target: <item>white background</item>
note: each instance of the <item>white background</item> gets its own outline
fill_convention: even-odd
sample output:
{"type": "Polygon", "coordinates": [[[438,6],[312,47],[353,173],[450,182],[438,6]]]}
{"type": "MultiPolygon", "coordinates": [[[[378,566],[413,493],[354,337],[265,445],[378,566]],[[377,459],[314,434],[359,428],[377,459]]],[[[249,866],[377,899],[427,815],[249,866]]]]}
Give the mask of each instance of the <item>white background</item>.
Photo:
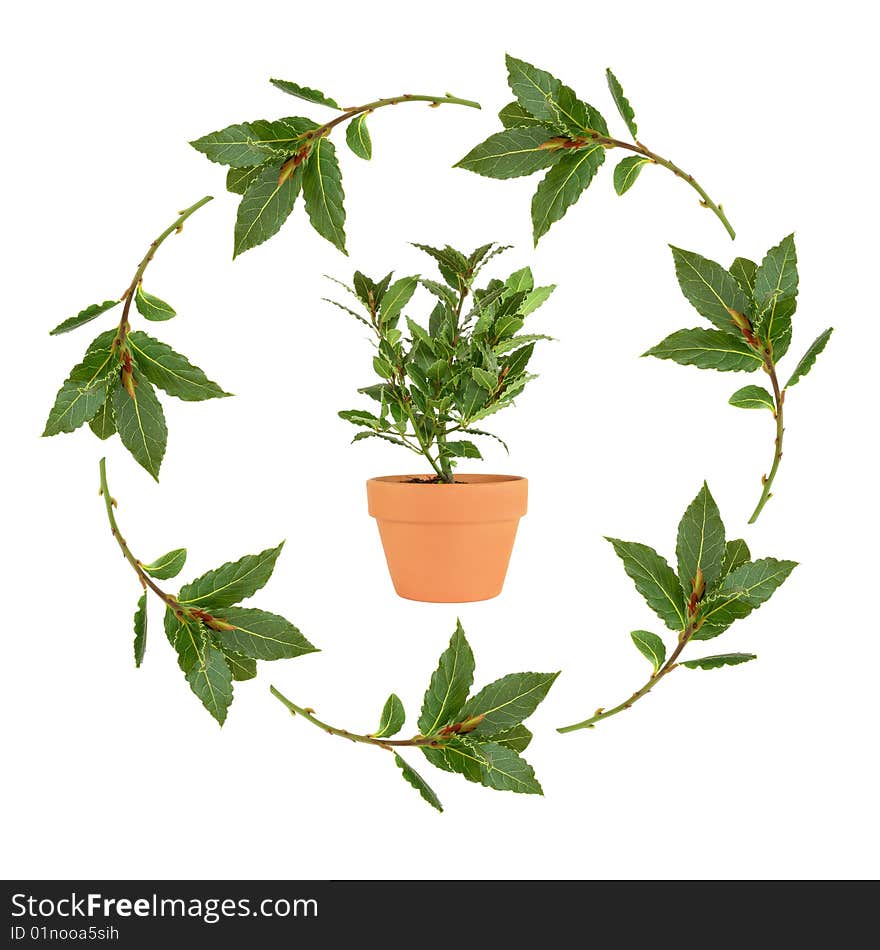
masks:
{"type": "Polygon", "coordinates": [[[252,3],[20,4],[8,16],[0,65],[4,90],[4,506],[2,871],[9,877],[832,877],[877,875],[876,362],[876,57],[865,4],[739,3],[733,12],[703,3],[555,4],[252,3]],[[320,301],[330,285],[320,276],[431,269],[409,240],[471,248],[490,239],[514,244],[495,274],[531,264],[539,282],[560,284],[534,325],[561,338],[534,358],[540,378],[514,409],[491,419],[512,454],[487,446],[485,470],[528,475],[532,493],[502,598],[478,605],[423,605],[395,598],[366,506],[364,479],[410,468],[410,456],[384,444],[348,444],[353,431],[335,413],[360,404],[355,389],[372,381],[368,346],[360,327],[320,301]],[[160,487],[114,441],[103,446],[88,432],[38,439],[55,391],[90,339],[115,317],[56,340],[46,330],[84,305],[121,293],[149,242],[182,208],[209,192],[218,197],[160,251],[146,283],[181,315],[152,331],[192,358],[237,398],[190,405],[163,397],[171,433],[160,487]],[[662,632],[602,535],[642,540],[673,558],[677,519],[706,477],[733,537],[745,533],[753,552],[802,562],[774,599],[706,651],[755,650],[759,662],[714,672],[677,671],[645,702],[591,731],[562,736],[554,728],[623,699],[649,672],[627,635],[639,626],[662,632]],[[773,449],[771,418],[727,406],[728,394],[749,380],[637,357],[670,331],[701,322],[678,291],[667,241],[728,263],[737,253],[755,258],[796,229],[802,287],[787,370],[827,324],[838,329],[810,377],[791,392],[779,489],[756,527],[744,529],[773,449]],[[146,664],[133,669],[130,622],[139,587],[109,535],[98,493],[97,460],[105,450],[122,530],[144,560],[181,544],[190,549],[183,578],[288,538],[274,578],[252,603],[288,615],[323,652],[261,667],[259,679],[241,685],[222,731],[182,681],[153,602],[146,664]],[[476,685],[520,669],[565,670],[530,725],[537,735],[529,752],[546,797],[491,792],[410,757],[444,800],[438,815],[405,784],[385,752],[339,741],[290,716],[268,695],[269,682],[338,725],[370,731],[389,691],[399,692],[414,722],[425,686],[460,614],[477,657],[476,685]],[[496,183],[449,166],[499,126],[494,113],[507,101],[504,50],[555,72],[622,129],[604,84],[604,68],[612,64],[635,107],[643,141],[696,173],[739,231],[735,246],[690,190],[661,169],[648,169],[626,197],[614,196],[609,166],[533,252],[528,206],[538,178],[496,183]],[[185,143],[233,121],[325,112],[269,87],[270,75],[321,88],[345,104],[404,92],[453,93],[483,101],[484,110],[403,106],[373,116],[374,161],[364,163],[341,147],[351,258],[346,259],[307,226],[302,207],[269,244],[230,261],[236,198],[223,193],[224,174],[185,143]]]}

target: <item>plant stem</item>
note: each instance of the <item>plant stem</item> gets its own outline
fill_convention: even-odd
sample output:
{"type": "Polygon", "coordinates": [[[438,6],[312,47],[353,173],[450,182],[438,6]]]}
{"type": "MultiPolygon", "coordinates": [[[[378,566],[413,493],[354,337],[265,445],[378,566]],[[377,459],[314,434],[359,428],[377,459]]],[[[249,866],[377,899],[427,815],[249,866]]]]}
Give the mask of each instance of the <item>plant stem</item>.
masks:
{"type": "Polygon", "coordinates": [[[138,577],[143,588],[152,590],[166,605],[176,612],[182,608],[175,598],[161,590],[144,570],[140,562],[135,558],[121,534],[115,518],[114,507],[116,503],[109,491],[106,472],[106,459],[102,458],[99,463],[100,477],[100,493],[103,497],[112,535],[118,543],[123,554],[134,570],[138,577]]]}
{"type": "Polygon", "coordinates": [[[586,728],[593,728],[595,724],[628,709],[636,702],[648,694],[660,680],[677,667],[677,660],[683,650],[692,637],[695,629],[691,618],[680,635],[677,647],[658,671],[653,674],[646,684],[621,703],[610,709],[599,709],[592,717],[577,723],[556,729],[560,733],[567,733],[586,728]]]}
{"type": "MultiPolygon", "coordinates": [[[[731,239],[735,239],[736,234],[725,214],[721,204],[716,204],[694,177],[669,160],[655,153],[639,142],[632,143],[602,135],[597,132],[586,130],[583,134],[584,139],[597,142],[607,148],[621,148],[643,156],[651,161],[664,167],[691,186],[699,195],[703,206],[712,211],[724,226],[731,239]]],[[[573,139],[575,143],[581,139],[573,139]]]]}
{"type": "Polygon", "coordinates": [[[407,102],[429,102],[432,106],[436,107],[442,104],[454,104],[481,110],[480,104],[474,101],[463,99],[448,95],[444,96],[432,96],[424,95],[404,94],[399,96],[380,99],[364,105],[345,109],[342,114],[306,134],[305,138],[311,139],[324,137],[330,133],[334,127],[358,115],[371,112],[383,107],[396,105],[407,102]]]}
{"type": "MultiPolygon", "coordinates": [[[[444,483],[450,484],[454,483],[454,475],[449,456],[444,451],[447,441],[448,432],[446,419],[438,420],[441,427],[436,437],[438,448],[438,457],[441,469],[440,477],[444,483]]],[[[458,300],[454,313],[453,338],[453,345],[457,344],[459,333],[459,326],[464,305],[470,289],[470,283],[463,283],[459,280],[458,300]]],[[[449,359],[450,371],[454,360],[454,350],[449,359]]]]}
{"type": "Polygon", "coordinates": [[[124,306],[115,343],[116,348],[121,347],[130,328],[129,319],[130,308],[145,271],[161,244],[173,233],[180,232],[184,223],[193,213],[213,199],[209,194],[188,208],[180,212],[176,220],[157,237],[150,245],[146,254],[139,264],[130,284],[120,299],[124,300],[124,306]]]}
{"type": "Polygon", "coordinates": [[[771,488],[781,461],[784,429],[783,418],[783,411],[785,391],[780,388],[773,359],[772,354],[765,349],[764,356],[764,370],[769,375],[773,391],[775,405],[776,431],[773,460],[771,468],[768,474],[762,477],[763,489],[758,503],[748,522],[754,524],[767,502],[772,496],[771,488]]]}
{"type": "Polygon", "coordinates": [[[301,716],[319,728],[330,734],[342,737],[352,741],[381,747],[387,749],[394,747],[437,747],[443,744],[437,737],[416,736],[406,740],[397,740],[378,738],[374,736],[351,733],[347,730],[334,727],[318,719],[311,709],[300,707],[288,699],[273,686],[270,686],[270,691],[292,714],[301,716]]]}

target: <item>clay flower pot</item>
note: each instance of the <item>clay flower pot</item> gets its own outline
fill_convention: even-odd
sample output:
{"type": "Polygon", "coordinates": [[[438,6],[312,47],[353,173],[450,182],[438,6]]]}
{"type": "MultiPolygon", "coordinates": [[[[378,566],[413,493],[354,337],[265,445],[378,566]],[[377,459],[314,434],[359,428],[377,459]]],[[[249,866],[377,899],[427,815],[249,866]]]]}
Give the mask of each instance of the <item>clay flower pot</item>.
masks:
{"type": "Polygon", "coordinates": [[[423,481],[424,476],[401,475],[372,478],[367,483],[369,514],[376,518],[389,570],[396,592],[406,599],[434,602],[466,602],[490,599],[501,593],[519,521],[527,510],[527,479],[518,476],[457,474],[455,484],[441,484],[423,481]]]}

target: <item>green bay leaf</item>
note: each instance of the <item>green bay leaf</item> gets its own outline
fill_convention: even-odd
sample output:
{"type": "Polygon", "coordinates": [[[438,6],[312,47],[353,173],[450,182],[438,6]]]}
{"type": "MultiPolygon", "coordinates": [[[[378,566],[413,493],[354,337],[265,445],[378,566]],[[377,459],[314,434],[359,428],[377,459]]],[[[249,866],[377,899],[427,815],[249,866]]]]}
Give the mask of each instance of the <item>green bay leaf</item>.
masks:
{"type": "Polygon", "coordinates": [[[438,668],[432,675],[428,688],[425,694],[418,724],[421,734],[426,736],[434,734],[441,727],[452,723],[465,702],[472,683],[475,663],[472,651],[459,620],[448,647],[441,655],[438,668]]]}
{"type": "Polygon", "coordinates": [[[405,712],[402,702],[396,694],[392,693],[386,702],[381,713],[379,725],[377,731],[371,734],[375,738],[386,738],[396,735],[402,728],[405,722],[405,712]]]}
{"type": "Polygon", "coordinates": [[[229,396],[219,385],[209,379],[201,369],[194,365],[184,356],[176,352],[168,345],[153,338],[141,331],[132,331],[128,338],[133,357],[138,368],[148,380],[169,394],[185,401],[198,401],[229,396]]]}
{"type": "Polygon", "coordinates": [[[728,403],[735,407],[753,409],[769,409],[774,415],[776,410],[772,395],[763,387],[755,385],[748,385],[741,388],[731,395],[728,403]]]}
{"type": "Polygon", "coordinates": [[[833,328],[828,328],[819,335],[813,342],[807,350],[797,365],[791,376],[786,384],[786,389],[794,385],[807,375],[813,366],[817,358],[825,348],[833,331],[833,328]]]}
{"type": "Polygon", "coordinates": [[[217,721],[222,726],[227,716],[229,706],[233,700],[232,672],[222,652],[208,642],[204,649],[202,659],[194,664],[187,674],[187,680],[192,690],[208,711],[217,721]]]}
{"type": "Polygon", "coordinates": [[[488,178],[505,179],[527,176],[558,162],[563,154],[563,150],[556,148],[543,148],[544,144],[554,136],[544,126],[514,127],[494,134],[467,153],[454,167],[460,167],[488,178]]]}
{"type": "Polygon", "coordinates": [[[146,596],[146,592],[144,592],[139,599],[134,617],[134,638],[133,649],[136,669],[141,666],[144,656],[146,647],[147,627],[146,596]]]}
{"type": "Polygon", "coordinates": [[[216,632],[216,636],[224,650],[238,653],[259,660],[273,660],[298,657],[317,650],[292,623],[280,616],[260,609],[231,606],[223,609],[218,618],[233,626],[232,630],[223,629],[216,632]]]}
{"type": "Polygon", "coordinates": [[[366,122],[367,113],[362,113],[350,121],[346,129],[346,142],[353,153],[364,160],[370,160],[372,156],[372,142],[366,122]]]}
{"type": "Polygon", "coordinates": [[[642,169],[646,164],[650,164],[652,160],[639,156],[630,156],[620,161],[614,169],[613,182],[616,193],[621,196],[630,189],[637,179],[642,169]]]}
{"type": "Polygon", "coordinates": [[[175,549],[170,551],[148,564],[141,565],[145,572],[157,579],[169,579],[178,575],[184,566],[187,555],[187,549],[175,549]]]}
{"type": "Polygon", "coordinates": [[[176,311],[168,304],[157,296],[147,293],[139,284],[135,296],[136,306],[140,314],[147,320],[158,322],[168,320],[176,316],[176,311]]]}
{"type": "Polygon", "coordinates": [[[281,174],[281,163],[264,165],[263,170],[248,184],[238,208],[234,234],[234,244],[233,257],[261,244],[278,232],[291,213],[302,186],[303,177],[302,166],[298,166],[290,175],[279,181],[281,174]]]}
{"type": "Polygon", "coordinates": [[[312,88],[299,85],[290,81],[273,78],[269,80],[273,86],[286,93],[306,101],[327,106],[334,109],[340,108],[334,99],[328,97],[322,92],[312,88]]]}
{"type": "Polygon", "coordinates": [[[582,148],[568,151],[548,172],[539,185],[533,198],[531,208],[533,227],[533,237],[535,245],[556,221],[560,220],[588,187],[605,157],[605,148],[597,144],[591,144],[582,148]]]}
{"type": "Polygon", "coordinates": [[[213,570],[207,572],[181,588],[178,599],[186,607],[194,606],[209,610],[231,606],[251,596],[268,582],[274,570],[275,564],[284,544],[282,541],[277,547],[267,549],[256,555],[247,555],[234,562],[228,562],[213,570]]]}
{"type": "Polygon", "coordinates": [[[729,309],[746,315],[751,309],[751,301],[744,293],[735,277],[718,264],[695,253],[671,246],[677,279],[684,295],[699,313],[722,331],[738,340],[742,340],[742,333],[733,321],[729,309]]]}
{"type": "Polygon", "coordinates": [[[333,143],[325,138],[318,140],[304,166],[302,184],[306,210],[314,229],[346,255],[344,226],[345,222],[344,197],[341,175],[333,143]]]}
{"type": "Polygon", "coordinates": [[[738,339],[722,331],[699,327],[674,332],[641,355],[672,360],[682,365],[692,365],[702,369],[712,369],[724,372],[752,372],[763,366],[763,359],[742,339],[738,339]]]}
{"type": "Polygon", "coordinates": [[[606,71],[606,77],[611,94],[619,113],[631,135],[634,141],[638,139],[638,130],[633,109],[625,95],[622,86],[609,67],[606,71]]]}
{"type": "Polygon", "coordinates": [[[746,662],[757,659],[757,655],[742,653],[731,653],[704,657],[693,660],[683,661],[681,665],[690,669],[700,669],[707,670],[720,668],[724,666],[728,666],[739,665],[746,662]]]}
{"type": "Polygon", "coordinates": [[[686,612],[683,591],[675,573],[663,557],[652,548],[641,543],[625,541],[613,538],[606,538],[612,545],[617,555],[621,558],[626,572],[651,608],[670,629],[677,631],[684,629],[686,612]]]}
{"type": "Polygon", "coordinates": [[[403,759],[399,754],[395,752],[394,757],[395,763],[401,771],[404,778],[411,786],[417,790],[423,799],[440,812],[444,811],[442,805],[436,794],[418,772],[403,759]]]}
{"type": "Polygon", "coordinates": [[[122,301],[118,300],[107,300],[101,303],[92,305],[82,310],[77,314],[63,321],[50,331],[50,335],[59,335],[70,331],[92,321],[102,314],[116,307],[122,301]]]}
{"type": "Polygon", "coordinates": [[[631,632],[630,636],[639,651],[652,665],[655,673],[661,668],[666,658],[666,646],[659,636],[649,631],[637,630],[631,632]]]}
{"type": "Polygon", "coordinates": [[[138,463],[157,480],[167,443],[167,427],[162,407],[150,382],[136,367],[133,371],[134,395],[130,395],[119,379],[114,382],[111,393],[114,420],[122,442],[138,463]]]}
{"type": "Polygon", "coordinates": [[[523,672],[506,675],[487,685],[466,702],[457,717],[462,721],[480,716],[484,717],[469,735],[490,737],[511,729],[530,716],[546,696],[560,673],[548,673],[523,672]]]}
{"type": "Polygon", "coordinates": [[[725,555],[725,530],[718,507],[705,481],[696,497],[686,510],[678,527],[676,551],[679,578],[685,598],[689,598],[693,589],[693,583],[700,571],[705,581],[705,590],[711,590],[720,579],[725,555]]]}
{"type": "Polygon", "coordinates": [[[116,336],[116,330],[108,330],[97,337],[88,348],[82,362],[73,367],[57,395],[44,429],[43,436],[51,436],[65,432],[71,432],[92,419],[103,406],[117,361],[111,350],[112,344],[116,336]]]}

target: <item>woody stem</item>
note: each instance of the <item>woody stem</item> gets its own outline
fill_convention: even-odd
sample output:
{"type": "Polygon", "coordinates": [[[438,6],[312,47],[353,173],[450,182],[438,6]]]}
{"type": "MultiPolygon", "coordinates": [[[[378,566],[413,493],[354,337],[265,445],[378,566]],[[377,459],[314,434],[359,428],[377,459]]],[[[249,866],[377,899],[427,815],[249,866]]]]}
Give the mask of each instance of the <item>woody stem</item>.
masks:
{"type": "Polygon", "coordinates": [[[597,142],[607,148],[620,148],[641,155],[652,162],[666,168],[693,188],[699,195],[703,206],[711,210],[722,223],[731,239],[735,239],[735,231],[725,215],[722,205],[713,201],[705,190],[692,175],[688,173],[671,161],[650,150],[640,142],[632,143],[612,138],[593,131],[588,130],[583,134],[586,139],[597,142]]]}
{"type": "Polygon", "coordinates": [[[774,397],[775,406],[776,428],[773,462],[770,470],[763,480],[763,489],[758,503],[748,522],[752,524],[756,521],[767,502],[772,496],[771,488],[781,461],[784,429],[783,418],[783,410],[785,391],[780,388],[776,372],[775,364],[770,354],[765,352],[764,359],[764,367],[770,379],[774,397]]]}
{"type": "Polygon", "coordinates": [[[441,745],[441,741],[435,737],[416,736],[406,740],[396,740],[379,738],[374,736],[351,733],[347,730],[334,727],[318,719],[311,710],[299,706],[288,699],[273,686],[270,686],[270,692],[294,715],[299,715],[327,733],[351,740],[355,742],[378,746],[387,749],[394,747],[436,747],[441,745]]]}
{"type": "Polygon", "coordinates": [[[692,637],[694,632],[693,618],[691,618],[679,636],[679,641],[674,651],[660,668],[652,676],[645,685],[635,692],[628,698],[613,708],[598,710],[592,717],[571,725],[556,729],[560,733],[567,733],[586,728],[591,728],[597,723],[630,708],[633,704],[648,694],[657,684],[660,680],[677,667],[677,660],[683,650],[692,637]]]}
{"type": "Polygon", "coordinates": [[[404,94],[399,96],[379,99],[365,105],[354,107],[344,110],[342,114],[307,134],[309,138],[319,138],[324,137],[330,133],[334,127],[358,115],[368,113],[383,107],[396,105],[407,102],[428,102],[435,106],[442,104],[455,104],[477,109],[481,109],[480,104],[474,101],[459,98],[452,96],[435,96],[404,94]]]}
{"type": "Polygon", "coordinates": [[[122,344],[129,330],[129,315],[132,301],[145,271],[161,244],[172,234],[181,230],[185,221],[196,211],[214,198],[210,195],[204,197],[188,208],[180,212],[176,220],[157,237],[150,245],[146,254],[139,264],[132,280],[122,297],[124,305],[115,344],[118,348],[122,344]]]}
{"type": "Polygon", "coordinates": [[[136,573],[143,588],[152,590],[165,604],[173,610],[179,610],[180,606],[174,597],[165,593],[149,576],[144,570],[140,562],[134,557],[120,531],[115,518],[114,508],[115,502],[109,491],[106,472],[106,459],[102,458],[99,463],[100,477],[100,493],[103,497],[112,535],[116,540],[123,554],[136,573]]]}

